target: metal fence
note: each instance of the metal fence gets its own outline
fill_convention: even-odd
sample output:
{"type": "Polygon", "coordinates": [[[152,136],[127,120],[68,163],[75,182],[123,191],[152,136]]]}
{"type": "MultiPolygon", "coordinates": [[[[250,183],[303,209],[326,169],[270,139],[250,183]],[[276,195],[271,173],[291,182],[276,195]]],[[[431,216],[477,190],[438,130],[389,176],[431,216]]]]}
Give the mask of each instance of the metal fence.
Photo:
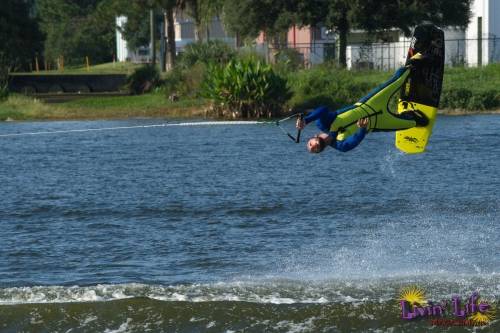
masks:
{"type": "MultiPolygon", "coordinates": [[[[405,41],[386,43],[369,43],[348,45],[346,52],[347,67],[350,69],[371,69],[388,70],[395,69],[401,66],[405,63],[407,52],[410,45],[410,40],[405,41]]],[[[473,39],[453,39],[445,40],[445,64],[449,66],[468,66],[473,67],[490,63],[496,63],[500,62],[500,37],[493,38],[473,39]]],[[[334,43],[309,43],[307,44],[286,45],[278,47],[271,47],[264,44],[254,46],[255,50],[265,56],[268,60],[273,61],[279,53],[285,50],[290,54],[296,53],[295,59],[299,58],[303,65],[307,67],[329,61],[334,62],[338,62],[338,45],[334,43]],[[295,52],[290,52],[290,50],[295,50],[295,52]]]]}

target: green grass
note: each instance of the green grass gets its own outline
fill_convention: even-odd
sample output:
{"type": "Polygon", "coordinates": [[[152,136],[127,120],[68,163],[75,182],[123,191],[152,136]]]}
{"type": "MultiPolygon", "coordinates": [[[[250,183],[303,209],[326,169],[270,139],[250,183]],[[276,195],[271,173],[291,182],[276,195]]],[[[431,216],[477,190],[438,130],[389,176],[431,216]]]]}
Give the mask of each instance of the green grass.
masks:
{"type": "Polygon", "coordinates": [[[468,89],[474,92],[481,92],[492,89],[500,90],[500,63],[495,64],[490,64],[481,68],[468,68],[464,67],[446,68],[443,85],[444,90],[451,89],[468,89]]]}
{"type": "Polygon", "coordinates": [[[205,104],[203,100],[195,99],[186,99],[175,102],[171,102],[161,93],[144,94],[146,95],[88,98],[81,99],[58,104],[47,104],[31,97],[21,95],[13,94],[4,102],[0,102],[0,120],[5,120],[9,119],[16,120],[58,120],[81,119],[115,119],[135,117],[203,117],[205,104]]]}
{"type": "Polygon", "coordinates": [[[5,120],[9,119],[16,120],[23,120],[36,119],[38,115],[50,113],[51,107],[46,104],[35,99],[24,96],[23,95],[11,94],[6,100],[0,103],[0,120],[5,120]]]}

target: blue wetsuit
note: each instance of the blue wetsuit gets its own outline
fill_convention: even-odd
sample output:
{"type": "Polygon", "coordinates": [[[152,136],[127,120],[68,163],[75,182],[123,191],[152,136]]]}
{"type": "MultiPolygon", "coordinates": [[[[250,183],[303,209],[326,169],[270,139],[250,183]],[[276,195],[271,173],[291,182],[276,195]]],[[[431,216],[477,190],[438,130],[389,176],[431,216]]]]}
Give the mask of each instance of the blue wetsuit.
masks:
{"type": "Polygon", "coordinates": [[[306,124],[308,124],[316,119],[316,124],[319,129],[323,132],[328,133],[333,139],[330,146],[342,152],[346,152],[356,147],[364,138],[367,132],[366,128],[361,128],[355,133],[344,140],[340,141],[336,141],[337,133],[335,132],[331,132],[330,129],[331,125],[339,113],[344,112],[346,109],[341,109],[335,112],[329,111],[327,107],[319,107],[309,114],[304,118],[306,124]]]}

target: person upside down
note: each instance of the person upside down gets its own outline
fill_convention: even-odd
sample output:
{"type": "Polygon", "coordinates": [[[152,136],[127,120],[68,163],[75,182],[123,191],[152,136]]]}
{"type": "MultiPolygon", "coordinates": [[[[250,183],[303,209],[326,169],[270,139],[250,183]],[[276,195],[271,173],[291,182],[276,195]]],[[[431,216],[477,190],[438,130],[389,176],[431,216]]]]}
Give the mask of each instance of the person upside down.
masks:
{"type": "Polygon", "coordinates": [[[367,95],[354,104],[332,112],[326,107],[319,107],[302,119],[297,119],[296,128],[302,130],[309,123],[316,121],[316,125],[322,132],[309,139],[307,143],[307,150],[312,153],[320,153],[328,146],[343,152],[347,152],[358,146],[368,132],[385,131],[396,131],[416,127],[426,127],[430,120],[420,111],[413,108],[412,103],[403,102],[404,110],[397,114],[389,111],[389,101],[393,95],[400,91],[403,85],[408,84],[408,78],[412,64],[401,68],[387,81],[373,90],[367,95]]]}

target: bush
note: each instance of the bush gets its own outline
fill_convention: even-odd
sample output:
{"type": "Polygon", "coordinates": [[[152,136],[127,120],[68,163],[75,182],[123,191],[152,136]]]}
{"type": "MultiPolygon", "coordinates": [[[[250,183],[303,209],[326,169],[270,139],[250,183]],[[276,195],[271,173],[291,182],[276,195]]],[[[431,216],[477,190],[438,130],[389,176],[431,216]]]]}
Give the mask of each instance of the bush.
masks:
{"type": "Polygon", "coordinates": [[[192,43],[187,45],[179,60],[179,65],[184,68],[188,68],[198,63],[209,64],[225,64],[235,58],[236,52],[225,42],[218,40],[212,40],[214,41],[192,43]]]}
{"type": "Polygon", "coordinates": [[[479,92],[480,91],[475,92],[465,88],[452,88],[443,91],[440,106],[444,108],[468,110],[474,111],[481,110],[491,110],[500,107],[500,93],[496,90],[487,90],[479,92]]]}
{"type": "Polygon", "coordinates": [[[299,70],[304,68],[304,55],[295,49],[291,48],[285,48],[287,49],[282,49],[277,52],[274,56],[275,63],[275,67],[278,71],[283,72],[290,72],[299,70]]]}
{"type": "Polygon", "coordinates": [[[7,80],[5,80],[2,78],[0,78],[0,101],[3,101],[7,99],[9,95],[8,84],[7,80]]]}
{"type": "Polygon", "coordinates": [[[461,88],[454,88],[456,89],[451,88],[442,92],[441,101],[440,105],[444,108],[457,109],[467,109],[469,105],[469,101],[473,94],[469,89],[461,88]]]}
{"type": "Polygon", "coordinates": [[[0,101],[6,100],[9,95],[8,84],[9,74],[9,70],[6,59],[3,55],[4,54],[0,54],[0,101]]]}
{"type": "Polygon", "coordinates": [[[178,97],[196,97],[200,95],[200,87],[204,77],[206,69],[206,66],[202,63],[198,63],[189,68],[176,67],[165,75],[162,81],[162,87],[167,97],[174,95],[178,97]]]}
{"type": "Polygon", "coordinates": [[[245,46],[240,48],[239,48],[236,55],[236,59],[242,61],[257,61],[266,62],[266,57],[264,52],[262,51],[260,52],[255,48],[251,46],[245,46]]]}
{"type": "Polygon", "coordinates": [[[475,94],[470,98],[467,106],[469,110],[483,110],[494,109],[500,106],[500,94],[495,90],[487,90],[487,91],[475,94]]]}
{"type": "Polygon", "coordinates": [[[275,73],[270,65],[266,65],[259,61],[249,60],[237,60],[229,62],[226,66],[219,66],[213,65],[208,67],[202,87],[203,95],[212,101],[212,105],[214,110],[218,116],[226,117],[230,116],[237,117],[260,117],[264,116],[271,117],[277,115],[282,109],[287,100],[291,97],[291,93],[287,85],[287,81],[283,78],[275,73]]]}
{"type": "Polygon", "coordinates": [[[140,94],[144,93],[149,92],[154,88],[158,86],[160,82],[160,75],[158,70],[155,66],[147,65],[137,69],[128,77],[127,82],[127,87],[132,94],[140,94]]]}

